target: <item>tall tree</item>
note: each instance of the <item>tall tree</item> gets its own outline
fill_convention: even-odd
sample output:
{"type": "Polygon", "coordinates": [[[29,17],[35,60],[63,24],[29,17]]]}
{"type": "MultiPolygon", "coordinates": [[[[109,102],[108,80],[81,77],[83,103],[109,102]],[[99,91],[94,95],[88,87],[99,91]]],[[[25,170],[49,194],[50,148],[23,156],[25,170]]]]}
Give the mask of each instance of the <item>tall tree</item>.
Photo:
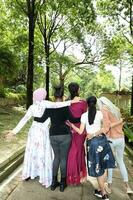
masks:
{"type": "Polygon", "coordinates": [[[35,23],[37,15],[37,11],[35,7],[35,5],[36,1],[34,0],[27,0],[28,15],[29,23],[29,42],[28,59],[28,66],[27,83],[27,97],[26,108],[28,108],[32,103],[33,86],[33,77],[34,61],[34,37],[35,23]]]}
{"type": "Polygon", "coordinates": [[[34,39],[35,27],[38,11],[40,8],[45,2],[45,0],[38,0],[40,1],[34,0],[26,0],[26,2],[22,1],[16,0],[17,3],[26,15],[27,15],[28,19],[28,31],[29,29],[28,36],[29,36],[28,39],[29,43],[28,48],[28,61],[27,78],[27,97],[26,108],[27,108],[32,104],[33,86],[33,82],[34,64],[34,39]]]}
{"type": "MultiPolygon", "coordinates": [[[[112,24],[114,25],[115,22],[115,29],[114,33],[117,31],[122,33],[124,38],[126,38],[127,42],[128,42],[129,46],[127,46],[127,53],[128,51],[130,55],[132,58],[133,52],[131,51],[129,51],[131,45],[133,48],[133,41],[132,43],[133,35],[133,0],[120,0],[122,1],[116,0],[111,0],[113,1],[105,0],[99,1],[97,1],[98,10],[99,10],[101,15],[104,16],[109,19],[112,24]]],[[[132,83],[131,98],[131,115],[133,115],[133,85],[132,83]]],[[[131,78],[133,76],[132,74],[131,78]]],[[[114,30],[113,28],[112,30],[114,30]]]]}
{"type": "Polygon", "coordinates": [[[79,0],[75,2],[71,1],[73,0],[68,0],[64,1],[62,0],[59,2],[55,0],[48,0],[44,6],[45,7],[40,10],[38,17],[38,23],[40,31],[42,34],[43,38],[44,50],[45,57],[46,77],[46,82],[47,98],[49,98],[49,79],[51,58],[51,54],[53,54],[57,49],[61,43],[67,40],[69,40],[69,42],[74,44],[76,41],[79,43],[83,42],[82,41],[83,31],[88,26],[94,22],[95,16],[93,8],[93,5],[90,0],[89,4],[86,0],[83,1],[79,0]]]}

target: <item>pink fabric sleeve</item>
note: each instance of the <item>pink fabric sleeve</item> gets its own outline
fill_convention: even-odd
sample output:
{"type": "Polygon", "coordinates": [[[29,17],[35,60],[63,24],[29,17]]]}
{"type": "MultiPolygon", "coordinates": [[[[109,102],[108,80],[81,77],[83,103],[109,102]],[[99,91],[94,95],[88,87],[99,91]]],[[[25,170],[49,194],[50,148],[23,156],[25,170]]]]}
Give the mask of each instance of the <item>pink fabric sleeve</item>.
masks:
{"type": "Polygon", "coordinates": [[[86,101],[84,101],[83,112],[83,113],[87,111],[87,108],[88,106],[86,101]]]}

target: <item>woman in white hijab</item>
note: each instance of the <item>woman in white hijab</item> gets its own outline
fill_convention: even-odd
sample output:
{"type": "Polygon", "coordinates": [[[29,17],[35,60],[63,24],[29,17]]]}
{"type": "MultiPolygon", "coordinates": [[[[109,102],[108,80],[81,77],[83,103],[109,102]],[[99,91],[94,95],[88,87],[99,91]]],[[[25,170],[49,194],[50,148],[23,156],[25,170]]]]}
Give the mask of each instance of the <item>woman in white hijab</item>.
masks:
{"type": "MultiPolygon", "coordinates": [[[[53,155],[49,137],[49,124],[50,120],[48,119],[43,123],[39,123],[35,121],[33,121],[28,132],[28,134],[24,159],[22,177],[23,180],[35,179],[38,175],[39,181],[42,185],[46,187],[46,188],[50,186],[52,182],[52,177],[53,159],[53,155]]],[[[31,118],[36,117],[41,117],[43,113],[46,108],[57,108],[61,107],[68,106],[72,103],[74,103],[78,102],[78,99],[72,101],[60,102],[52,102],[45,100],[47,93],[45,89],[43,88],[39,88],[33,92],[33,103],[28,109],[24,116],[19,122],[13,130],[8,131],[7,139],[8,138],[12,138],[17,134],[20,132],[20,131],[31,118]]]]}
{"type": "MultiPolygon", "coordinates": [[[[115,158],[121,173],[124,183],[126,191],[129,194],[133,193],[133,192],[129,186],[128,181],[128,176],[127,171],[123,158],[125,145],[124,134],[122,130],[123,125],[123,121],[121,117],[121,114],[119,108],[114,105],[110,100],[105,97],[100,97],[97,102],[99,109],[102,111],[103,115],[103,126],[108,132],[107,136],[111,142],[110,144],[115,155],[115,158]]],[[[112,177],[113,169],[108,169],[108,173],[107,184],[106,188],[109,194],[110,192],[111,194],[112,177]]]]}

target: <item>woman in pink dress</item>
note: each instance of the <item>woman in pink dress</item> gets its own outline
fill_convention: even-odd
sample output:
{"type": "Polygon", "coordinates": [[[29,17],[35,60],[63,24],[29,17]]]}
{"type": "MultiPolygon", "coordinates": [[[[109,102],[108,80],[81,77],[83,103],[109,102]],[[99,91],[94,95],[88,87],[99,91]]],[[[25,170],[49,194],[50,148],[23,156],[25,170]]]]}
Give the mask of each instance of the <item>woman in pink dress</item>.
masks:
{"type": "MultiPolygon", "coordinates": [[[[67,184],[70,185],[78,185],[85,179],[87,172],[86,168],[85,155],[85,151],[84,144],[86,136],[86,133],[79,135],[75,130],[71,129],[72,135],[72,141],[70,149],[68,156],[67,167],[67,184]]],[[[71,112],[75,118],[80,117],[87,109],[87,105],[86,101],[82,100],[77,103],[74,104],[69,107],[71,112]]],[[[68,85],[68,88],[71,96],[69,97],[72,99],[77,98],[78,95],[79,97],[79,85],[76,83],[73,82],[68,85]]],[[[80,127],[80,123],[76,123],[75,126],[80,127]]]]}

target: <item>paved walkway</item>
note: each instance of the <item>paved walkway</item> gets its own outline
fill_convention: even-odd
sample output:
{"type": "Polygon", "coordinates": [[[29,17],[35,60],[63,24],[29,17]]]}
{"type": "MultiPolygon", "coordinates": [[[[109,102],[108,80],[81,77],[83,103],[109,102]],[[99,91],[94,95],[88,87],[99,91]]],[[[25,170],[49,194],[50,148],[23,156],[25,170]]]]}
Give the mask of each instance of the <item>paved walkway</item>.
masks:
{"type": "MultiPolygon", "coordinates": [[[[68,186],[64,192],[60,192],[58,188],[54,191],[51,191],[49,188],[47,189],[43,187],[39,184],[37,179],[35,180],[31,180],[22,182],[20,178],[20,174],[14,178],[11,183],[6,186],[1,192],[0,190],[0,200],[94,200],[99,199],[93,195],[94,191],[94,187],[96,187],[97,183],[95,179],[93,178],[88,177],[88,182],[84,183],[79,186],[68,186]]],[[[114,169],[113,184],[113,192],[110,196],[110,200],[133,200],[133,196],[128,196],[125,192],[121,177],[118,169],[114,169]]],[[[128,169],[129,177],[129,181],[132,188],[133,190],[133,164],[127,156],[128,155],[125,155],[126,165],[128,169]]]]}

